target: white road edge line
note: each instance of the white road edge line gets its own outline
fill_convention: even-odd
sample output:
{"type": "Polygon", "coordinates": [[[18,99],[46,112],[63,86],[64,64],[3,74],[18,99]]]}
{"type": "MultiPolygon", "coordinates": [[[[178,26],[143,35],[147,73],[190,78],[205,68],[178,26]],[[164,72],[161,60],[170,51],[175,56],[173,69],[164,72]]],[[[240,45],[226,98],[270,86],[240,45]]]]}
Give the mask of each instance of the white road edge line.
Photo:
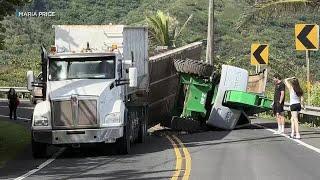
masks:
{"type": "MultiPolygon", "coordinates": [[[[31,121],[31,119],[27,118],[17,117],[17,119],[29,121],[31,121]]],[[[0,115],[0,117],[4,117],[9,118],[9,116],[4,115],[0,115]]]]}
{"type": "Polygon", "coordinates": [[[60,155],[64,152],[65,148],[63,148],[61,149],[52,156],[53,157],[47,160],[43,163],[41,164],[36,168],[28,172],[21,176],[14,179],[15,180],[22,180],[28,177],[33,174],[42,169],[51,163],[60,155]]]}
{"type": "MultiPolygon", "coordinates": [[[[289,135],[283,134],[278,134],[289,139],[296,142],[297,143],[307,148],[316,152],[320,154],[320,149],[306,143],[298,139],[293,139],[288,136],[289,135]]],[[[257,124],[253,124],[256,126],[264,129],[274,133],[276,132],[275,130],[267,128],[267,127],[257,124]]]]}

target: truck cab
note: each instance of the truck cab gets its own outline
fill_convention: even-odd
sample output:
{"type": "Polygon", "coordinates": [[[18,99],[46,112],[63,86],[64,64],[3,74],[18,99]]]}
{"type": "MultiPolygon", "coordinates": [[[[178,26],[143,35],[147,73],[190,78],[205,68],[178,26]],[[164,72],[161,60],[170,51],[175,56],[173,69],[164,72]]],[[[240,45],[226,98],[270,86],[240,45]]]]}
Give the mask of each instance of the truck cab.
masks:
{"type": "Polygon", "coordinates": [[[32,121],[32,148],[34,157],[43,157],[46,153],[46,147],[49,145],[65,146],[98,143],[116,143],[120,153],[129,153],[131,141],[143,141],[146,130],[145,106],[141,105],[143,102],[132,98],[137,91],[147,91],[147,69],[143,66],[137,66],[147,64],[147,56],[144,48],[147,48],[147,33],[146,28],[126,28],[122,26],[57,26],[55,45],[51,50],[49,55],[43,47],[42,52],[42,72],[44,81],[39,84],[33,83],[33,72],[28,72],[28,87],[42,86],[45,97],[44,100],[36,105],[34,111],[32,121]],[[117,38],[118,44],[112,44],[103,51],[93,48],[102,45],[94,41],[97,37],[104,38],[104,42],[117,41],[107,36],[116,31],[119,35],[117,38]],[[70,50],[70,43],[82,44],[86,47],[78,51],[74,50],[77,46],[70,50]],[[138,34],[139,42],[137,39],[127,40],[134,33],[138,34]],[[69,31],[69,37],[65,37],[64,31],[69,31]],[[88,43],[80,40],[86,36],[88,43]],[[76,39],[78,36],[78,42],[70,41],[70,39],[76,39]],[[129,56],[124,53],[129,52],[129,56]]]}

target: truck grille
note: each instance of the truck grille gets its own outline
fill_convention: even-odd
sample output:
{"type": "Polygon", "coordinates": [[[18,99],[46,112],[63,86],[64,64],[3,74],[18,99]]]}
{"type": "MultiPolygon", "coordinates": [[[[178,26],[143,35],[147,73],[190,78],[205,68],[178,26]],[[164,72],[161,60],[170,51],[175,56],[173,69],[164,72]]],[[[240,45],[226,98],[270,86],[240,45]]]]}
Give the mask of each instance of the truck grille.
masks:
{"type": "Polygon", "coordinates": [[[52,112],[53,112],[54,125],[58,127],[69,127],[73,126],[72,112],[71,101],[55,101],[53,104],[52,112]]]}
{"type": "Polygon", "coordinates": [[[52,107],[53,117],[53,127],[57,129],[81,128],[86,128],[97,127],[97,101],[95,100],[77,100],[75,104],[73,102],[69,100],[64,100],[66,101],[53,101],[52,107]]]}
{"type": "Polygon", "coordinates": [[[79,122],[78,124],[82,126],[95,125],[97,124],[97,113],[96,108],[97,110],[97,104],[95,100],[80,100],[79,103],[79,113],[78,111],[79,122]]]}

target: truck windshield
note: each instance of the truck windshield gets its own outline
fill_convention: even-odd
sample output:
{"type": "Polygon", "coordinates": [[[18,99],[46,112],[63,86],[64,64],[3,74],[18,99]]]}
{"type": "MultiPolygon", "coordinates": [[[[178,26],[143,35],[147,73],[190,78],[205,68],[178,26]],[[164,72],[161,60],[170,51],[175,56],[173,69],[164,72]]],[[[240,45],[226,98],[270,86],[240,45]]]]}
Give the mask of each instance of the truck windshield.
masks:
{"type": "Polygon", "coordinates": [[[71,79],[115,79],[115,57],[105,57],[103,58],[82,58],[60,59],[49,59],[49,81],[57,81],[71,79]]]}

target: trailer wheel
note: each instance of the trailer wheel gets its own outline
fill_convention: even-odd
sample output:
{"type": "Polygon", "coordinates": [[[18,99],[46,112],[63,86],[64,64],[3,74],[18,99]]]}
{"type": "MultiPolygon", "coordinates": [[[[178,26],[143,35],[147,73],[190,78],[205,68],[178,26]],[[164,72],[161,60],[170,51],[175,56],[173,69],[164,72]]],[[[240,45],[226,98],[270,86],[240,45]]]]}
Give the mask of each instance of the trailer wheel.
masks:
{"type": "Polygon", "coordinates": [[[146,139],[147,133],[147,125],[148,119],[148,115],[147,111],[148,113],[147,107],[142,107],[141,110],[141,119],[139,125],[138,137],[136,142],[139,143],[144,143],[146,139]]]}
{"type": "Polygon", "coordinates": [[[131,150],[130,132],[130,130],[131,128],[129,123],[126,124],[128,125],[124,126],[123,135],[123,137],[119,138],[117,141],[117,145],[118,153],[121,154],[129,154],[131,150]]]}
{"type": "Polygon", "coordinates": [[[178,72],[182,73],[193,74],[203,77],[210,77],[212,74],[214,70],[214,66],[200,61],[188,59],[184,60],[178,59],[176,60],[174,60],[174,65],[177,71],[178,72]]]}
{"type": "Polygon", "coordinates": [[[32,138],[31,146],[32,144],[32,153],[33,157],[37,159],[40,158],[46,158],[47,156],[47,144],[43,143],[35,142],[32,138]]]}
{"type": "Polygon", "coordinates": [[[144,118],[142,121],[145,121],[141,123],[140,126],[138,134],[138,137],[137,142],[140,143],[144,143],[146,138],[147,132],[147,126],[144,118]]]}
{"type": "Polygon", "coordinates": [[[199,132],[205,129],[203,125],[202,125],[200,121],[195,120],[187,118],[183,118],[174,116],[171,121],[171,129],[178,131],[186,131],[191,133],[194,132],[199,132]]]}

